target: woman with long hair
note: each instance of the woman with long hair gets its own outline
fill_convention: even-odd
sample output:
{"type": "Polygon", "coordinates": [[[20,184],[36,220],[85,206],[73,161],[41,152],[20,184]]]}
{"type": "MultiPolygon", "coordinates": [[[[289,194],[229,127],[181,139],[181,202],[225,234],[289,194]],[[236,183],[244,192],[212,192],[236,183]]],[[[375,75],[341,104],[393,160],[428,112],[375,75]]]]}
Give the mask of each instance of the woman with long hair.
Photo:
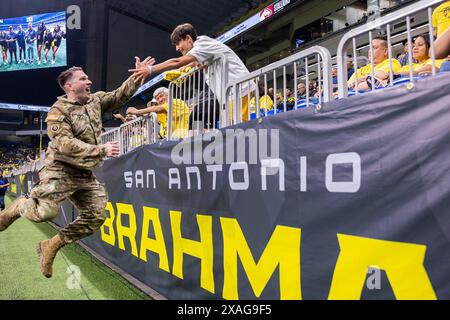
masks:
{"type": "Polygon", "coordinates": [[[62,31],[59,25],[58,25],[54,28],[53,37],[53,41],[52,52],[53,50],[52,60],[51,64],[54,64],[56,59],[56,53],[58,50],[61,44],[62,38],[66,38],[66,34],[62,31]]]}
{"type": "MultiPolygon", "coordinates": [[[[430,38],[428,34],[423,34],[418,36],[414,39],[413,48],[413,56],[412,71],[413,75],[429,74],[432,73],[432,66],[433,62],[429,54],[430,48],[430,38]]],[[[402,67],[401,71],[397,72],[396,75],[406,76],[410,76],[410,66],[408,61],[407,64],[402,67]]],[[[440,67],[444,60],[435,59],[436,72],[439,72],[440,67]]]]}
{"type": "Polygon", "coordinates": [[[48,29],[45,31],[44,38],[44,64],[48,63],[47,62],[47,56],[52,46],[53,40],[53,36],[50,29],[48,29]]]}
{"type": "Polygon", "coordinates": [[[36,45],[37,43],[38,64],[39,66],[41,63],[41,53],[42,47],[44,40],[44,36],[46,29],[45,23],[44,22],[40,22],[38,26],[36,40],[37,40],[36,45]]]}
{"type": "Polygon", "coordinates": [[[0,34],[0,48],[2,55],[2,64],[0,65],[6,65],[8,60],[7,51],[8,53],[8,45],[6,41],[6,33],[3,31],[1,31],[0,34]]]}

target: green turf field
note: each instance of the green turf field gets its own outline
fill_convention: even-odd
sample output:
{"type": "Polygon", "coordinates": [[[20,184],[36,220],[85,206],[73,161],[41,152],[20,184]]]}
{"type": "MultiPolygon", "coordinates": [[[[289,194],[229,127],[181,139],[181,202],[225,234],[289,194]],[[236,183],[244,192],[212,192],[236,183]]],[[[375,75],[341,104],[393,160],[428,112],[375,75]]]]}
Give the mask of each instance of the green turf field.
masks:
{"type": "MultiPolygon", "coordinates": [[[[36,44],[34,47],[34,63],[30,64],[24,64],[23,62],[20,64],[15,64],[15,60],[13,57],[13,63],[9,65],[10,59],[10,54],[8,50],[8,65],[2,65],[1,54],[0,57],[0,72],[9,71],[15,71],[37,69],[42,69],[52,67],[63,67],[67,65],[66,48],[66,40],[64,39],[61,43],[61,45],[56,53],[56,57],[55,64],[51,65],[52,55],[52,50],[49,51],[47,55],[47,64],[44,64],[44,49],[42,49],[41,54],[41,65],[38,65],[38,58],[36,44]]],[[[19,51],[17,48],[17,59],[20,59],[19,51]]],[[[28,54],[26,50],[25,52],[28,59],[28,54]]]]}
{"type": "MultiPolygon", "coordinates": [[[[55,260],[53,278],[47,279],[40,273],[39,262],[35,249],[38,242],[56,234],[56,230],[46,223],[36,224],[24,219],[19,219],[7,230],[0,233],[0,300],[28,300],[32,299],[61,300],[111,300],[122,299],[126,300],[149,299],[146,295],[134,287],[110,269],[93,258],[79,246],[72,244],[63,248],[58,254],[55,260]],[[76,273],[78,267],[81,274],[78,278],[76,273]]],[[[7,206],[11,200],[6,198],[7,206]]]]}

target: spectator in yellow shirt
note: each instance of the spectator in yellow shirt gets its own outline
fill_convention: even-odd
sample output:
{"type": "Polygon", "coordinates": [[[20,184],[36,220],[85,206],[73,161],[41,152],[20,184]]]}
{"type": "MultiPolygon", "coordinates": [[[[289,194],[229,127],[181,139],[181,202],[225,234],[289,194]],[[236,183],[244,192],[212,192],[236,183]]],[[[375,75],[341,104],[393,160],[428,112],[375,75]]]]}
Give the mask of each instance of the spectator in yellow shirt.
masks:
{"type": "MultiPolygon", "coordinates": [[[[274,107],[274,89],[272,88],[268,88],[267,90],[267,94],[265,94],[265,92],[264,85],[260,84],[259,84],[258,88],[260,96],[259,101],[259,107],[261,111],[265,112],[266,110],[269,111],[273,109],[274,107]]],[[[251,95],[252,97],[249,104],[250,112],[251,113],[256,113],[256,97],[254,92],[252,92],[251,95]]]]}
{"type": "MultiPolygon", "coordinates": [[[[412,65],[413,75],[418,75],[422,73],[432,73],[432,60],[429,54],[430,44],[430,40],[429,35],[426,34],[417,36],[414,41],[413,51],[413,55],[414,61],[412,65]]],[[[401,71],[395,74],[404,76],[408,76],[410,73],[409,61],[408,64],[402,67],[401,71]]],[[[435,59],[436,72],[439,72],[440,67],[444,60],[435,59]]]]}
{"type": "Polygon", "coordinates": [[[432,20],[432,24],[434,32],[435,37],[440,37],[450,26],[450,1],[446,1],[439,6],[433,11],[432,20]]]}
{"type": "Polygon", "coordinates": [[[448,29],[436,40],[435,44],[436,52],[436,58],[444,58],[450,55],[450,29],[448,29]]]}
{"type": "MultiPolygon", "coordinates": [[[[389,80],[390,65],[388,57],[388,45],[386,39],[381,37],[377,37],[372,40],[374,71],[375,80],[383,86],[388,84],[389,80]]],[[[372,82],[367,80],[370,75],[371,77],[372,69],[371,63],[357,70],[348,81],[348,85],[349,89],[357,89],[361,91],[365,91],[370,89],[369,85],[372,82]],[[358,83],[356,83],[356,79],[358,79],[358,83]]],[[[393,73],[400,72],[401,66],[398,60],[392,58],[392,69],[393,73]]],[[[371,50],[369,50],[368,57],[371,61],[371,50]]]]}
{"type": "Polygon", "coordinates": [[[270,88],[268,91],[267,95],[264,95],[259,99],[260,109],[264,111],[265,112],[266,110],[269,111],[273,109],[274,108],[273,93],[273,88],[270,88]]]}
{"type": "MultiPolygon", "coordinates": [[[[145,109],[138,109],[131,107],[127,109],[127,113],[139,115],[155,112],[157,115],[158,122],[160,125],[160,137],[165,138],[168,132],[167,123],[167,114],[169,109],[168,102],[168,88],[162,87],[155,90],[154,97],[157,101],[158,105],[154,106],[150,106],[150,103],[145,109]]],[[[176,138],[185,138],[188,136],[189,120],[189,109],[186,103],[179,99],[173,99],[172,118],[172,135],[176,138]]]]}
{"type": "Polygon", "coordinates": [[[450,1],[446,1],[434,10],[432,20],[432,24],[434,29],[435,35],[437,39],[435,43],[436,57],[447,60],[441,65],[440,72],[449,72],[450,70],[450,18],[450,1]]]}

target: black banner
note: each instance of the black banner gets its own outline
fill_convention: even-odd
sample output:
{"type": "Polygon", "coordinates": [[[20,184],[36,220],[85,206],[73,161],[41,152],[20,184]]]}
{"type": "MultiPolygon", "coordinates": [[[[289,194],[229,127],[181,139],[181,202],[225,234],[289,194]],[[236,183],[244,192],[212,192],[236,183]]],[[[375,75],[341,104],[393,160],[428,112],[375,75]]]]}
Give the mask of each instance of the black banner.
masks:
{"type": "Polygon", "coordinates": [[[106,184],[109,194],[107,220],[99,232],[83,241],[95,251],[169,299],[450,299],[450,217],[448,213],[450,206],[450,100],[447,92],[450,76],[440,76],[407,86],[396,87],[330,103],[319,109],[302,109],[247,123],[180,143],[170,142],[141,147],[118,159],[108,160],[96,174],[106,184]]]}

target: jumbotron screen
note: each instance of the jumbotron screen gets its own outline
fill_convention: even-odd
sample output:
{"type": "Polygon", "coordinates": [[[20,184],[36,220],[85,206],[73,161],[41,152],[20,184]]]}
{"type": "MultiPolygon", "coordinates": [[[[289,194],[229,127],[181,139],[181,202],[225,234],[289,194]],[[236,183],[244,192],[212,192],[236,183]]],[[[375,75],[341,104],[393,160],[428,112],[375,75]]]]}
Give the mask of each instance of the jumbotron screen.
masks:
{"type": "Polygon", "coordinates": [[[0,72],[26,70],[56,67],[63,67],[67,65],[66,36],[66,11],[11,18],[0,19],[0,49],[1,53],[0,62],[0,72]]]}

